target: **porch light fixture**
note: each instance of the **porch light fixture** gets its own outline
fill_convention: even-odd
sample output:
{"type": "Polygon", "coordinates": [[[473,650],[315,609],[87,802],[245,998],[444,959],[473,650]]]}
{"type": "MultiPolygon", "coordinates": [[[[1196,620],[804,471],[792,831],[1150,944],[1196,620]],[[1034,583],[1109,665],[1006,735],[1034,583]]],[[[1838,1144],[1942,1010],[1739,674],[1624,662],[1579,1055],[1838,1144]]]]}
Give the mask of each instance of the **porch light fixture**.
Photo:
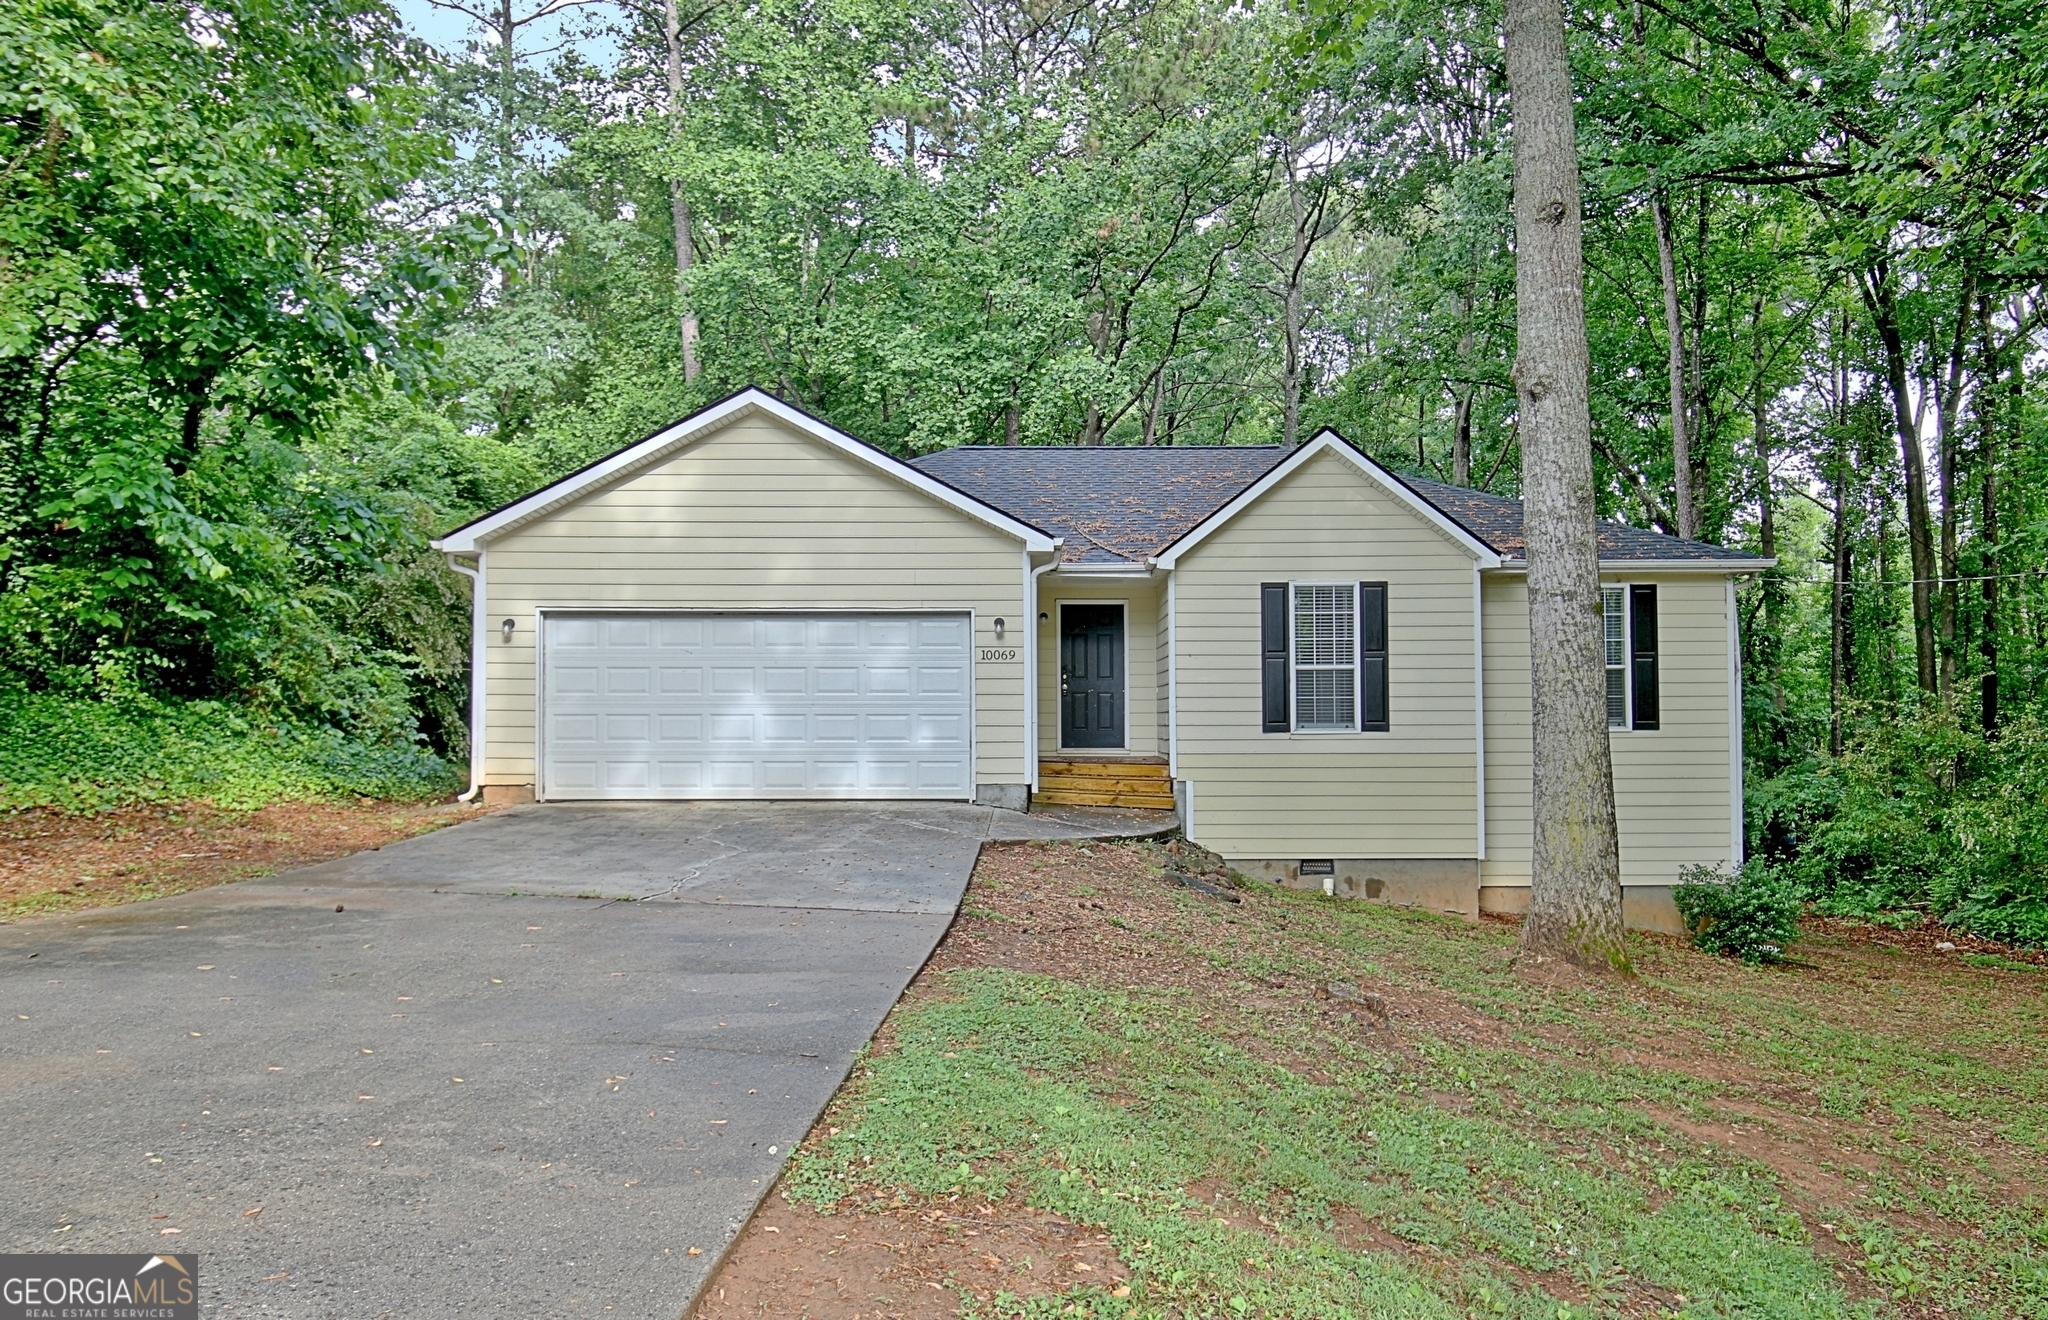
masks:
{"type": "Polygon", "coordinates": [[[1005,629],[1006,623],[1005,619],[999,617],[993,620],[993,628],[995,636],[999,639],[1003,636],[1005,629]]]}
{"type": "Polygon", "coordinates": [[[515,619],[507,617],[503,622],[501,628],[501,634],[504,641],[509,642],[513,635],[515,628],[515,619]]]}

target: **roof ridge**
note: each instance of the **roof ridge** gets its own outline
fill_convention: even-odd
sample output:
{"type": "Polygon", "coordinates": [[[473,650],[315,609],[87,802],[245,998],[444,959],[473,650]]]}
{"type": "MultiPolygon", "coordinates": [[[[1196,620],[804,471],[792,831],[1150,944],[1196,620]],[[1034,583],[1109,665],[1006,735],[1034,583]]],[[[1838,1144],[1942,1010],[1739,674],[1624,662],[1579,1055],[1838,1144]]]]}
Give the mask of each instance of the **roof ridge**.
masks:
{"type": "Polygon", "coordinates": [[[962,451],[1001,453],[1126,453],[1170,453],[1222,451],[1239,452],[1285,448],[1279,444],[1263,443],[1251,445],[1224,444],[1151,446],[1135,445],[1111,445],[1091,446],[1069,445],[961,445],[944,447],[918,455],[913,461],[962,451]]]}

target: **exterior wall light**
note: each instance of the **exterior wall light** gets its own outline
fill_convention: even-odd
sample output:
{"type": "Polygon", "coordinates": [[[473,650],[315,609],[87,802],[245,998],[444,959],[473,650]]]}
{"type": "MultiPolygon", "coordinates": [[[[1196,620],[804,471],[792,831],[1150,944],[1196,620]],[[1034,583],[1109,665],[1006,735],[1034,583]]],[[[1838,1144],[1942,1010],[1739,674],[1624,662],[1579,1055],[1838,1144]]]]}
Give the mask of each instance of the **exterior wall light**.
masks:
{"type": "Polygon", "coordinates": [[[1005,619],[998,617],[993,622],[994,635],[999,639],[1003,636],[1005,629],[1006,623],[1005,619]]]}
{"type": "Polygon", "coordinates": [[[509,642],[513,635],[515,628],[515,620],[511,618],[506,618],[501,627],[501,634],[504,641],[509,642]]]}

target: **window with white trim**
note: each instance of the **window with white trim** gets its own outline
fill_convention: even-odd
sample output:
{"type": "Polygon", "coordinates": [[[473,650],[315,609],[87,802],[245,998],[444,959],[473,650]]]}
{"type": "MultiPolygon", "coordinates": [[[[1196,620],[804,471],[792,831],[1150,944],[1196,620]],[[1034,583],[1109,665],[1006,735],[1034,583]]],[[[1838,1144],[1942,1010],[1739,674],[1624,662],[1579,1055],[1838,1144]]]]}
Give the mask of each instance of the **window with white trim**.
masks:
{"type": "Polygon", "coordinates": [[[1624,585],[1602,586],[1603,612],[1603,639],[1606,691],[1607,724],[1610,729],[1628,729],[1628,658],[1627,589],[1624,585]]]}
{"type": "Polygon", "coordinates": [[[1298,584],[1294,587],[1293,648],[1294,729],[1301,731],[1356,731],[1359,727],[1357,705],[1358,683],[1357,584],[1298,584]]]}

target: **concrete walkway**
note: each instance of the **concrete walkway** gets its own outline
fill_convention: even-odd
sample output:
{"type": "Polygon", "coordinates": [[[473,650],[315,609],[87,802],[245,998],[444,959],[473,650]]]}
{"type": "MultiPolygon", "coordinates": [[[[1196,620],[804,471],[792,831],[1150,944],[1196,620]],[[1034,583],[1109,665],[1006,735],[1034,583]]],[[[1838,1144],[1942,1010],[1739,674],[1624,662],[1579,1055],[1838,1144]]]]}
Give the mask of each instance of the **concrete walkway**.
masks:
{"type": "Polygon", "coordinates": [[[1076,824],[959,804],[695,804],[529,806],[323,865],[147,904],[0,926],[0,1106],[9,1127],[0,1152],[0,1241],[6,1251],[198,1251],[206,1315],[279,1317],[678,1316],[952,918],[983,840],[1149,833],[1163,822],[1125,818],[1076,824]]]}

